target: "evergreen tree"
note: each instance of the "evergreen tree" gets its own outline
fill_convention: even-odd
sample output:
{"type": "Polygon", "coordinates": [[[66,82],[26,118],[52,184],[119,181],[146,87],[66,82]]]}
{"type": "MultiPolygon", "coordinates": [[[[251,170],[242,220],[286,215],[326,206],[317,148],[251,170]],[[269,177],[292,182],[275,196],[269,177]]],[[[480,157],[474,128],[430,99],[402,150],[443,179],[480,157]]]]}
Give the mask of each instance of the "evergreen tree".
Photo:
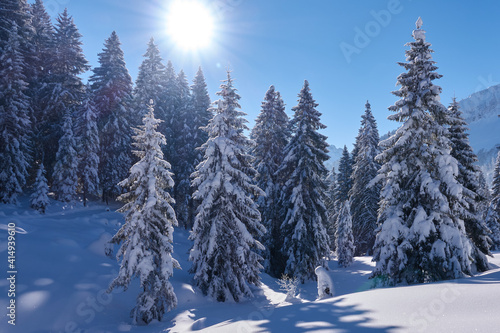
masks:
{"type": "Polygon", "coordinates": [[[197,285],[203,293],[219,301],[233,300],[237,302],[253,295],[248,284],[260,285],[259,273],[262,268],[260,262],[262,258],[253,251],[257,249],[263,250],[263,246],[253,237],[259,237],[266,231],[260,222],[260,214],[252,198],[262,195],[262,190],[252,184],[252,178],[257,174],[251,165],[251,157],[247,152],[252,144],[242,131],[248,129],[244,118],[245,113],[239,110],[239,96],[233,85],[233,81],[228,71],[227,78],[221,85],[221,91],[217,93],[221,98],[214,105],[214,115],[206,128],[209,138],[202,148],[205,158],[197,167],[196,171],[193,175],[194,198],[200,201],[190,239],[195,242],[190,254],[190,259],[193,263],[191,270],[197,285]]]}
{"type": "Polygon", "coordinates": [[[49,188],[47,182],[46,175],[45,177],[46,172],[43,163],[41,163],[37,171],[36,179],[34,185],[35,190],[31,196],[30,207],[38,211],[42,214],[44,214],[47,206],[49,205],[49,196],[48,198],[49,188]]]}
{"type": "Polygon", "coordinates": [[[330,249],[335,252],[336,249],[335,239],[336,227],[336,219],[337,213],[335,205],[335,194],[336,184],[337,175],[335,171],[335,167],[333,167],[326,178],[326,183],[327,187],[325,204],[327,209],[327,217],[328,219],[327,230],[330,240],[330,249]]]}
{"type": "Polygon", "coordinates": [[[377,263],[372,277],[380,278],[382,283],[391,285],[401,283],[409,284],[456,278],[472,274],[471,265],[471,243],[466,234],[464,223],[456,213],[462,213],[466,203],[462,198],[463,187],[455,180],[458,173],[458,163],[450,154],[450,142],[447,136],[447,131],[438,120],[447,114],[447,109],[438,101],[441,88],[431,82],[440,77],[432,60],[430,48],[431,44],[425,41],[425,33],[421,28],[422,22],[420,17],[417,21],[417,29],[413,31],[414,42],[407,43],[411,47],[406,52],[407,63],[399,63],[408,71],[399,75],[397,83],[402,87],[393,93],[401,99],[388,109],[397,112],[388,118],[401,122],[401,127],[388,139],[382,142],[383,152],[376,158],[383,163],[378,177],[384,181],[381,195],[379,215],[379,226],[374,249],[374,259],[377,263]]]}
{"type": "Polygon", "coordinates": [[[329,254],[329,238],[326,231],[327,215],[325,204],[325,197],[326,185],[324,181],[327,171],[323,163],[329,158],[327,147],[326,137],[317,131],[326,128],[320,121],[321,114],[315,109],[318,105],[311,95],[308,81],[306,81],[299,95],[298,105],[293,108],[294,116],[290,123],[293,136],[285,149],[285,157],[278,172],[284,181],[281,198],[282,218],[281,231],[283,235],[282,255],[286,258],[286,265],[283,273],[296,277],[303,282],[309,279],[315,279],[315,268],[320,265],[324,265],[323,257],[329,254]]]}
{"type": "Polygon", "coordinates": [[[160,110],[163,92],[164,92],[165,76],[165,67],[159,50],[152,37],[151,38],[146,52],[142,64],[140,65],[135,87],[133,93],[135,113],[140,123],[142,117],[147,113],[147,107],[152,99],[156,114],[163,114],[164,112],[160,110]]]}
{"type": "Polygon", "coordinates": [[[178,99],[177,103],[176,112],[177,116],[173,120],[174,149],[171,152],[172,170],[174,174],[174,184],[173,194],[175,202],[175,208],[179,223],[186,228],[192,227],[190,219],[192,216],[191,207],[192,209],[192,192],[190,184],[191,181],[190,176],[195,170],[196,165],[193,164],[194,146],[194,130],[191,125],[192,119],[191,98],[189,85],[186,77],[182,69],[177,78],[178,99]]]}
{"type": "Polygon", "coordinates": [[[491,202],[485,215],[485,218],[488,226],[491,231],[491,236],[493,243],[492,249],[496,250],[500,250],[500,150],[497,155],[495,166],[493,174],[493,178],[491,198],[491,202]]]}
{"type": "Polygon", "coordinates": [[[21,194],[26,181],[31,156],[29,141],[31,130],[29,115],[30,106],[28,97],[25,93],[27,89],[26,77],[23,73],[23,57],[20,50],[19,35],[15,23],[10,32],[8,41],[0,47],[0,203],[17,203],[17,197],[21,194]]]}
{"type": "Polygon", "coordinates": [[[122,193],[123,189],[117,185],[119,181],[125,178],[132,163],[130,148],[131,142],[131,133],[130,124],[134,117],[131,111],[131,103],[132,81],[125,64],[123,51],[117,34],[113,31],[111,35],[105,42],[103,51],[98,55],[99,66],[93,69],[93,74],[90,78],[91,88],[97,113],[97,120],[101,144],[99,174],[102,191],[103,201],[107,202],[122,193]]]}
{"type": "Polygon", "coordinates": [[[454,97],[452,102],[448,109],[450,122],[449,133],[449,137],[451,145],[451,156],[457,160],[458,164],[458,171],[457,180],[464,188],[464,196],[468,206],[464,213],[461,217],[464,221],[467,234],[472,241],[472,258],[477,270],[481,272],[489,269],[486,255],[491,255],[490,248],[492,242],[488,235],[490,232],[483,218],[482,213],[479,208],[481,202],[488,199],[480,196],[481,186],[480,181],[481,169],[475,164],[478,160],[470,145],[467,130],[467,124],[463,118],[457,101],[454,97]]]}
{"type": "Polygon", "coordinates": [[[178,116],[177,112],[178,100],[178,93],[179,91],[177,86],[178,82],[176,73],[170,60],[168,62],[165,71],[165,76],[163,84],[163,91],[161,100],[158,103],[159,111],[158,118],[164,121],[159,126],[159,132],[165,135],[166,139],[169,144],[163,147],[164,154],[170,162],[175,156],[176,145],[174,133],[174,122],[178,116]]]}
{"type": "Polygon", "coordinates": [[[95,107],[90,96],[84,100],[84,101],[78,111],[79,111],[77,130],[78,143],[79,167],[79,173],[81,192],[83,196],[83,204],[86,205],[89,195],[93,195],[97,196],[99,191],[99,178],[98,174],[99,158],[100,144],[99,139],[99,135],[97,127],[97,117],[95,107]]]}
{"type": "MultiPolygon", "coordinates": [[[[336,177],[335,187],[333,193],[333,206],[331,210],[330,222],[329,223],[332,234],[335,237],[337,227],[336,222],[341,209],[344,202],[349,199],[349,193],[352,187],[352,159],[346,146],[344,146],[341,159],[340,158],[338,174],[337,173],[336,177]]],[[[336,242],[334,237],[331,241],[332,249],[336,251],[336,242]]]]}
{"type": "Polygon", "coordinates": [[[119,184],[129,192],[121,195],[118,199],[126,204],[118,211],[125,213],[126,222],[112,239],[112,243],[121,244],[117,258],[122,260],[119,273],[109,287],[108,292],[117,287],[127,289],[133,277],[139,277],[142,290],[141,294],[137,297],[137,303],[131,314],[134,323],[149,323],[154,319],[161,320],[164,313],[176,307],[177,299],[169,279],[173,274],[173,268],[180,268],[179,262],[172,258],[173,248],[173,226],[177,225],[175,213],[172,207],[173,200],[166,190],[173,186],[172,175],[170,171],[170,164],[164,160],[160,146],[166,144],[164,136],[156,131],[160,120],[155,119],[152,106],[143,120],[144,125],[135,130],[134,145],[138,150],[133,153],[141,160],[131,167],[129,176],[119,184]]]}
{"type": "Polygon", "coordinates": [[[76,197],[76,192],[78,184],[78,178],[77,174],[78,168],[78,158],[76,150],[76,143],[73,131],[73,124],[71,115],[68,110],[64,118],[63,135],[59,141],[59,147],[56,156],[56,163],[53,174],[53,187],[52,187],[57,199],[64,202],[73,202],[76,197]]]}
{"type": "Polygon", "coordinates": [[[54,37],[54,55],[49,65],[49,75],[37,94],[41,97],[40,106],[43,111],[41,118],[36,120],[40,122],[37,138],[43,145],[43,155],[46,167],[49,175],[53,174],[53,170],[56,159],[54,147],[56,147],[63,133],[62,127],[63,127],[64,116],[67,111],[74,113],[83,101],[85,91],[85,87],[80,76],[84,72],[89,69],[88,63],[83,54],[81,36],[71,16],[70,17],[66,9],[57,19],[54,37]]]}
{"type": "Polygon", "coordinates": [[[337,223],[336,238],[336,249],[338,261],[338,265],[341,267],[347,267],[351,265],[353,261],[354,257],[355,248],[353,235],[351,213],[351,208],[348,200],[342,204],[341,209],[338,215],[337,223]]]}
{"type": "Polygon", "coordinates": [[[379,139],[379,135],[375,119],[372,114],[370,105],[367,101],[365,113],[362,117],[361,126],[356,142],[357,151],[354,158],[352,170],[352,187],[349,193],[351,204],[353,237],[356,250],[355,255],[370,254],[374,245],[375,237],[375,230],[377,226],[378,203],[380,194],[380,185],[376,184],[372,186],[368,185],[376,177],[380,166],[374,159],[380,151],[378,147],[379,139]]]}
{"type": "Polygon", "coordinates": [[[281,254],[282,239],[280,231],[281,222],[277,210],[280,192],[280,185],[281,181],[276,173],[284,158],[284,150],[290,138],[290,131],[288,127],[289,119],[285,112],[285,107],[279,92],[275,91],[275,86],[270,86],[262,103],[261,111],[256,120],[255,125],[251,133],[251,138],[255,141],[255,145],[253,149],[254,165],[258,173],[256,180],[257,186],[265,191],[266,195],[259,198],[257,202],[261,215],[263,224],[268,231],[264,236],[263,243],[266,248],[264,255],[265,259],[265,268],[267,272],[277,277],[281,277],[275,269],[285,266],[281,254]]]}

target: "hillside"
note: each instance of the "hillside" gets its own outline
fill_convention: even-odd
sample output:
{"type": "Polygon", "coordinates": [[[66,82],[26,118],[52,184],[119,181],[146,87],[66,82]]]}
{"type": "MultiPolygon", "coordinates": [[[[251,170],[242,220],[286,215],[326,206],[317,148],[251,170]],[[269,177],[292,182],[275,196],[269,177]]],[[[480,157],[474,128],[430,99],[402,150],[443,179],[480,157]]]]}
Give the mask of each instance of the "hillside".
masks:
{"type": "MultiPolygon", "coordinates": [[[[116,261],[104,255],[106,242],[124,221],[122,215],[100,204],[93,204],[87,208],[80,207],[68,208],[52,200],[46,215],[41,215],[29,209],[27,200],[23,200],[21,206],[3,206],[0,212],[0,253],[4,261],[7,257],[6,229],[9,223],[16,223],[17,276],[16,295],[17,313],[15,329],[4,318],[0,323],[0,332],[46,333],[52,332],[218,332],[445,332],[498,331],[500,327],[498,293],[500,289],[500,252],[491,259],[491,270],[475,277],[445,282],[404,287],[371,289],[372,282],[368,278],[373,266],[370,257],[357,257],[353,265],[346,269],[338,268],[335,259],[329,262],[331,277],[334,283],[334,298],[316,301],[317,291],[315,281],[300,285],[299,295],[294,302],[285,302],[285,295],[278,287],[276,280],[262,273],[262,285],[253,289],[255,298],[238,304],[214,302],[201,294],[192,284],[192,276],[188,272],[191,263],[186,259],[191,243],[186,230],[176,229],[174,235],[174,256],[180,263],[183,269],[175,271],[171,280],[179,301],[178,308],[166,314],[162,322],[154,322],[145,327],[131,325],[129,313],[134,306],[139,287],[136,280],[126,292],[118,290],[109,295],[104,292],[119,269],[116,261]]],[[[2,291],[0,307],[7,308],[7,279],[1,279],[0,284],[2,291]]]]}

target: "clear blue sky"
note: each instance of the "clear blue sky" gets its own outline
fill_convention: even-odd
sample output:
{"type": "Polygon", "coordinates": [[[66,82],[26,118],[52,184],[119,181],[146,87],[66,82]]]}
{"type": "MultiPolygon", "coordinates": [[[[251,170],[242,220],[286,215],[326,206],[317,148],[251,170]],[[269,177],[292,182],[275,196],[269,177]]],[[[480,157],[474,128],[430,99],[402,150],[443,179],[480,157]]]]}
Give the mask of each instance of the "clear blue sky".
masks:
{"type": "Polygon", "coordinates": [[[134,80],[149,38],[154,35],[164,58],[171,60],[176,70],[184,69],[191,81],[199,65],[203,68],[212,100],[225,74],[225,69],[229,64],[241,96],[241,104],[252,127],[267,88],[273,83],[283,95],[289,116],[305,79],[309,80],[313,96],[319,104],[329,143],[340,147],[346,144],[350,148],[356,136],[366,100],[370,101],[382,135],[398,125],[385,119],[391,113],[386,109],[397,100],[390,92],[395,89],[396,78],[404,69],[396,64],[404,59],[405,43],[412,40],[411,33],[418,15],[422,17],[427,35],[427,41],[433,44],[434,58],[443,78],[434,82],[443,87],[442,102],[447,106],[452,96],[462,99],[474,92],[500,82],[500,68],[498,64],[500,52],[500,4],[496,1],[438,1],[418,0],[382,1],[314,0],[308,1],[278,0],[217,0],[205,1],[214,8],[218,29],[213,45],[199,54],[185,53],[172,44],[165,30],[165,19],[169,0],[133,1],[129,0],[45,0],[48,11],[53,16],[67,7],[83,37],[85,54],[93,67],[97,64],[97,53],[101,51],[105,39],[116,29],[122,43],[128,68],[134,80]],[[365,32],[364,40],[359,31],[365,32]]]}

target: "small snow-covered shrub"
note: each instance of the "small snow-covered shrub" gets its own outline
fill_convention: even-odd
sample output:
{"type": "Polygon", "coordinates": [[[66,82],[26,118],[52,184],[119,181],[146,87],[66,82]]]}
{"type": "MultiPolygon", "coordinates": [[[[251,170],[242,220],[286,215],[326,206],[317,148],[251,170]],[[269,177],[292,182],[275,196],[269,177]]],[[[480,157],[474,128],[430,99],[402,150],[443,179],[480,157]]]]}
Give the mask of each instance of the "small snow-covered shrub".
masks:
{"type": "Polygon", "coordinates": [[[321,266],[318,266],[315,270],[315,272],[317,276],[318,298],[318,299],[322,299],[326,298],[334,296],[333,295],[333,283],[330,277],[330,276],[325,268],[321,266]]]}
{"type": "Polygon", "coordinates": [[[291,277],[285,274],[282,275],[282,276],[277,282],[280,287],[281,290],[285,291],[287,296],[286,297],[285,301],[290,301],[294,299],[295,299],[298,286],[300,280],[296,277],[291,277]]]}

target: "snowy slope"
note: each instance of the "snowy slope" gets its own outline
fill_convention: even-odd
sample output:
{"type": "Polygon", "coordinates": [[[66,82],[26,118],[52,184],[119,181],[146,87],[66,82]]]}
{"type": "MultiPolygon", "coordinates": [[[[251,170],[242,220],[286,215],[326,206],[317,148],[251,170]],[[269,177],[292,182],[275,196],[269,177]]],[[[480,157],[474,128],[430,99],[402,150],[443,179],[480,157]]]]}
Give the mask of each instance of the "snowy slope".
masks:
{"type": "MultiPolygon", "coordinates": [[[[191,244],[186,230],[176,229],[174,235],[174,256],[180,263],[183,269],[175,271],[171,281],[179,300],[178,308],[166,315],[162,322],[154,322],[146,327],[130,326],[129,312],[134,306],[139,287],[136,282],[125,292],[118,290],[109,295],[103,293],[117,272],[117,262],[104,255],[105,243],[124,220],[122,215],[112,211],[107,211],[105,206],[95,203],[89,208],[64,209],[62,205],[52,202],[46,215],[40,215],[29,209],[25,199],[20,207],[0,205],[0,260],[6,263],[6,225],[13,221],[17,227],[17,253],[18,275],[16,300],[17,304],[17,324],[15,328],[7,324],[4,314],[0,322],[0,332],[40,333],[45,332],[250,332],[459,332],[500,332],[500,300],[500,252],[491,261],[493,270],[476,277],[433,284],[370,290],[372,283],[368,278],[373,266],[370,257],[358,257],[352,267],[346,269],[338,268],[335,260],[330,262],[330,275],[334,283],[334,297],[316,302],[317,292],[315,282],[301,284],[298,298],[292,303],[285,302],[285,294],[280,291],[275,279],[262,273],[262,286],[254,289],[255,298],[238,304],[212,302],[193,287],[187,259],[191,244]]],[[[0,281],[0,308],[5,309],[8,303],[6,278],[0,281]]]]}
{"type": "Polygon", "coordinates": [[[470,138],[471,144],[476,152],[483,150],[487,151],[500,144],[500,85],[496,85],[486,89],[475,93],[464,99],[459,102],[461,110],[465,119],[469,125],[470,131],[470,138]]]}

